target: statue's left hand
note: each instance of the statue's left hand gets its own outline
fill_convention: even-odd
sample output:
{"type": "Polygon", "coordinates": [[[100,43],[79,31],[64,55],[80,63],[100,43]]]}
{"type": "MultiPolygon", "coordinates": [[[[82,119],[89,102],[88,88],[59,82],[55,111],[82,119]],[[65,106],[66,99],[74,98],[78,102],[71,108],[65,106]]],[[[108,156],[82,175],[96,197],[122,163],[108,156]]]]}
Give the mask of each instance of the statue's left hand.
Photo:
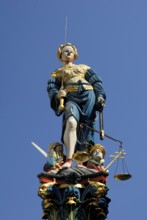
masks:
{"type": "Polygon", "coordinates": [[[100,98],[99,96],[97,100],[98,104],[98,108],[101,112],[102,111],[105,105],[105,99],[104,98],[100,96],[100,98]]]}

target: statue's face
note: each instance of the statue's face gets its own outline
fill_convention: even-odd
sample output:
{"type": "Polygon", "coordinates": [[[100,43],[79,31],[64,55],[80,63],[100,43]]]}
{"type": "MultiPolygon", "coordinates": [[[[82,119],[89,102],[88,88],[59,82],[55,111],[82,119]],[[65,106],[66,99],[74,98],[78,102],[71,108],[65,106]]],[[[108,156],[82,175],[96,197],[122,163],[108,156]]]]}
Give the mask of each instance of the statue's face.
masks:
{"type": "Polygon", "coordinates": [[[96,149],[95,149],[92,154],[92,158],[97,161],[101,161],[99,160],[103,159],[103,155],[101,151],[102,150],[96,149]]]}
{"type": "Polygon", "coordinates": [[[62,50],[62,61],[65,62],[72,62],[73,61],[75,57],[74,50],[71,46],[65,46],[62,50]]]}
{"type": "Polygon", "coordinates": [[[63,146],[62,145],[58,145],[55,149],[56,155],[57,160],[58,159],[63,157],[63,146]]]}
{"type": "Polygon", "coordinates": [[[41,186],[39,188],[38,193],[41,198],[46,198],[44,197],[48,194],[47,193],[48,184],[41,184],[41,186]]]}

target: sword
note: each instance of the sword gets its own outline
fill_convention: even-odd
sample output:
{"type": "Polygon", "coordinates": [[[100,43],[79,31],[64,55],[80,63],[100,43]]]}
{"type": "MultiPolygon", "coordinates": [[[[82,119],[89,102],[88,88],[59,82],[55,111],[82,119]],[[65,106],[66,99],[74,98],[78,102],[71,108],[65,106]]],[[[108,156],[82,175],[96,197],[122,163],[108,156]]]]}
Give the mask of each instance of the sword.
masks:
{"type": "MultiPolygon", "coordinates": [[[[64,99],[62,96],[60,99],[59,110],[63,111],[65,106],[64,105],[64,99]]],[[[64,72],[62,69],[62,78],[60,90],[64,90],[64,72]]]]}
{"type": "Polygon", "coordinates": [[[33,142],[31,142],[34,147],[44,156],[47,158],[47,153],[36,144],[33,142]]]}
{"type": "Polygon", "coordinates": [[[99,111],[99,121],[100,135],[100,140],[103,140],[105,135],[104,133],[104,129],[103,126],[104,128],[103,121],[103,112],[101,111],[99,111]]]}

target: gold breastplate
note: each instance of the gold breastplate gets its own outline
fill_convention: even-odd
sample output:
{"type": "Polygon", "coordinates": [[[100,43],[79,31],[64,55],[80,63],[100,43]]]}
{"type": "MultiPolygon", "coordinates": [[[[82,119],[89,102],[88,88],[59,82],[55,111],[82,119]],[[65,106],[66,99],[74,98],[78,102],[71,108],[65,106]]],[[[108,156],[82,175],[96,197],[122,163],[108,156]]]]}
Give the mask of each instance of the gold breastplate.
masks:
{"type": "Polygon", "coordinates": [[[66,83],[70,83],[74,82],[75,83],[79,81],[80,80],[84,83],[88,82],[85,79],[85,75],[88,69],[90,69],[90,67],[86,65],[78,64],[80,65],[73,65],[75,64],[71,65],[64,66],[58,69],[50,75],[52,76],[50,77],[56,77],[59,81],[63,81],[66,85],[66,83]]]}

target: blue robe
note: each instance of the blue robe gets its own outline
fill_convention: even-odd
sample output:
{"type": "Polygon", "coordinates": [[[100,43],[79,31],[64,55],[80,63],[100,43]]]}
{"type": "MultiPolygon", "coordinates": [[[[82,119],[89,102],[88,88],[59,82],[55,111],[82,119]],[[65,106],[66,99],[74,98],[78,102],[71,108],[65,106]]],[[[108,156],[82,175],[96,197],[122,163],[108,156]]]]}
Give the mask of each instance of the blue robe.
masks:
{"type": "MultiPolygon", "coordinates": [[[[63,137],[65,129],[66,121],[70,116],[74,117],[78,123],[77,136],[78,141],[77,139],[76,149],[79,150],[84,150],[86,147],[87,142],[91,141],[94,142],[94,132],[92,129],[94,129],[96,120],[97,118],[97,114],[101,107],[98,103],[98,97],[102,97],[105,101],[106,95],[102,85],[102,81],[100,77],[91,69],[88,69],[85,74],[85,80],[86,80],[88,84],[92,85],[93,89],[94,90],[84,90],[80,89],[79,91],[73,92],[68,92],[66,97],[65,98],[65,108],[63,112],[61,111],[59,109],[59,101],[57,97],[57,94],[60,89],[61,85],[61,81],[57,78],[52,76],[48,82],[48,85],[47,90],[49,95],[51,107],[55,112],[57,116],[59,116],[63,113],[63,122],[62,137],[61,139],[64,144],[63,137]],[[80,125],[81,123],[85,124],[90,127],[93,128],[91,129],[90,129],[84,126],[82,128],[80,125]]],[[[78,84],[80,88],[81,86],[81,82],[78,84]]]]}

